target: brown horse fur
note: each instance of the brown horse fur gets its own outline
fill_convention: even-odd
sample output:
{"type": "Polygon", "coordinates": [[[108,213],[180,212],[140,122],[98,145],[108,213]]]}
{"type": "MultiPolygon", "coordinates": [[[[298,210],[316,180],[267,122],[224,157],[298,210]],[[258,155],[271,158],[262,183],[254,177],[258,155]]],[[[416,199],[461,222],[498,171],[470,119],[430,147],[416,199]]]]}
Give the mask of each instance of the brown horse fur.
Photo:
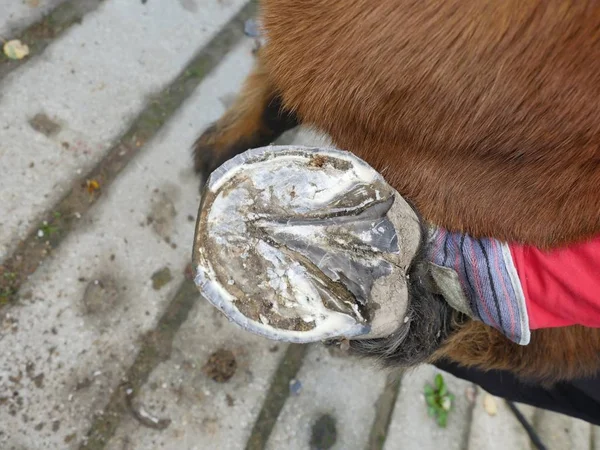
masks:
{"type": "MultiPolygon", "coordinates": [[[[197,169],[210,170],[241,150],[271,142],[278,134],[300,122],[327,132],[337,147],[354,152],[382,173],[400,193],[413,202],[426,220],[448,229],[551,248],[588,238],[600,232],[600,3],[594,1],[506,0],[497,2],[472,0],[263,0],[262,16],[267,42],[235,106],[197,141],[195,152],[197,169]]],[[[510,370],[523,376],[547,380],[567,379],[600,371],[600,330],[575,327],[533,331],[530,345],[518,346],[481,322],[468,321],[455,326],[431,357],[448,357],[465,365],[510,370]]]]}

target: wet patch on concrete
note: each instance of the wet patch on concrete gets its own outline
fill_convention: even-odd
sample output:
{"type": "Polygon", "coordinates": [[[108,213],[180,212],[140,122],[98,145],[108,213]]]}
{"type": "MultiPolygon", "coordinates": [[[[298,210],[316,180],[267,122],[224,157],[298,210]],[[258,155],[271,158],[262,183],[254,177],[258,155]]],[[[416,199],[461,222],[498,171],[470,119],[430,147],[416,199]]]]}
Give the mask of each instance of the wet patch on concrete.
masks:
{"type": "Polygon", "coordinates": [[[48,137],[52,137],[59,133],[62,127],[59,123],[52,119],[44,113],[39,113],[32,117],[29,121],[29,125],[36,131],[48,137]]]}
{"type": "Polygon", "coordinates": [[[190,12],[194,13],[198,11],[198,5],[195,0],[179,0],[179,2],[183,9],[190,12]]]}
{"type": "Polygon", "coordinates": [[[103,314],[112,311],[120,305],[123,299],[122,290],[115,279],[108,275],[106,275],[96,278],[89,282],[84,293],[82,301],[84,306],[85,313],[89,315],[94,315],[103,314]]]}
{"type": "Polygon", "coordinates": [[[160,269],[152,274],[151,278],[152,282],[152,286],[154,290],[159,290],[167,284],[173,279],[170,269],[167,267],[163,267],[165,268],[160,269]]]}
{"type": "Polygon", "coordinates": [[[229,381],[234,375],[236,373],[237,363],[234,353],[232,351],[225,349],[220,349],[211,354],[203,369],[203,371],[208,377],[217,382],[222,383],[229,381]]]}
{"type": "Polygon", "coordinates": [[[311,430],[310,449],[313,450],[329,450],[334,446],[337,440],[337,426],[335,417],[329,414],[324,414],[319,416],[313,425],[311,430]]]}
{"type": "Polygon", "coordinates": [[[168,186],[161,189],[155,189],[151,198],[150,205],[150,211],[146,218],[146,222],[159,237],[170,243],[170,237],[172,233],[174,225],[174,220],[177,214],[175,207],[175,202],[178,195],[178,188],[174,186],[168,186]]]}

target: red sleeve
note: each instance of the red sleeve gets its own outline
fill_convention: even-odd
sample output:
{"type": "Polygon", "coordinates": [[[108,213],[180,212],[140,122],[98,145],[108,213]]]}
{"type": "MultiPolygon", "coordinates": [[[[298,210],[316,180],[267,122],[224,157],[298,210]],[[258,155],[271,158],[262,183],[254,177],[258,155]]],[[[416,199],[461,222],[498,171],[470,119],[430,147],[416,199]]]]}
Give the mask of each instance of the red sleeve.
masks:
{"type": "Polygon", "coordinates": [[[510,245],[511,255],[521,282],[529,318],[530,329],[558,327],[577,324],[596,328],[600,328],[600,236],[590,241],[551,251],[543,251],[531,246],[510,245]]]}

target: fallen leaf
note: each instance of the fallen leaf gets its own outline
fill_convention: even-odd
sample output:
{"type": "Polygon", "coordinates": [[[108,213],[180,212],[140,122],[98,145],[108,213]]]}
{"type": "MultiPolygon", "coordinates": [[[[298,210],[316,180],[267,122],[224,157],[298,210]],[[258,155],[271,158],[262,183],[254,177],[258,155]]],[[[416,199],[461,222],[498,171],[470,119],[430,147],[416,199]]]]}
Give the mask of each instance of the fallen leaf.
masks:
{"type": "Polygon", "coordinates": [[[495,398],[491,395],[486,393],[483,400],[483,404],[484,408],[488,415],[493,416],[497,415],[497,404],[495,398]]]}
{"type": "Polygon", "coordinates": [[[437,374],[435,377],[435,384],[437,389],[440,390],[444,387],[444,382],[443,377],[441,374],[437,374]]]}
{"type": "Polygon", "coordinates": [[[29,48],[27,44],[23,44],[20,40],[10,40],[5,43],[3,47],[3,52],[9,59],[18,60],[22,59],[28,55],[29,55],[29,48]]]}
{"type": "Polygon", "coordinates": [[[100,185],[97,180],[93,179],[91,180],[87,180],[86,183],[87,189],[90,194],[92,194],[100,188],[100,185]]]}
{"type": "Polygon", "coordinates": [[[26,5],[32,8],[36,8],[40,6],[40,0],[25,0],[26,5]]]}

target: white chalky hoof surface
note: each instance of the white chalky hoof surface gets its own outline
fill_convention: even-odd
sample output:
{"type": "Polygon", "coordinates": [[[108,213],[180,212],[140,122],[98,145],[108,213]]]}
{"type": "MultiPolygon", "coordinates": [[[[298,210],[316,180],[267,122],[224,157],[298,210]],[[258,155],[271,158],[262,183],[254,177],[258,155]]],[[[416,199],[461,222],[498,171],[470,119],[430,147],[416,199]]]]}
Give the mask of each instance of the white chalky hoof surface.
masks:
{"type": "Polygon", "coordinates": [[[195,261],[197,265],[196,283],[205,297],[235,322],[247,330],[273,339],[294,342],[309,342],[332,338],[391,333],[402,321],[407,299],[405,273],[418,244],[419,228],[414,212],[374,169],[350,153],[337,150],[290,146],[274,146],[248,151],[224,164],[209,178],[200,212],[196,237],[195,261]]]}

